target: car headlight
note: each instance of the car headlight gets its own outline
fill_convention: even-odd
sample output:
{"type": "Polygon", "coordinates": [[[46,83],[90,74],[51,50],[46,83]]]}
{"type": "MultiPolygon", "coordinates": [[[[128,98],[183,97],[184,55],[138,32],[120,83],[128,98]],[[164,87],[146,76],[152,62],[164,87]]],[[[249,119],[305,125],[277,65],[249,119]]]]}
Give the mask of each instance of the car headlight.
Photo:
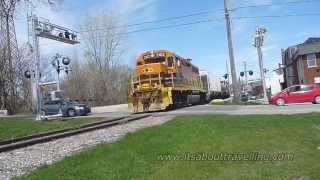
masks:
{"type": "Polygon", "coordinates": [[[78,110],[83,110],[84,108],[85,107],[75,106],[75,109],[78,110]]]}

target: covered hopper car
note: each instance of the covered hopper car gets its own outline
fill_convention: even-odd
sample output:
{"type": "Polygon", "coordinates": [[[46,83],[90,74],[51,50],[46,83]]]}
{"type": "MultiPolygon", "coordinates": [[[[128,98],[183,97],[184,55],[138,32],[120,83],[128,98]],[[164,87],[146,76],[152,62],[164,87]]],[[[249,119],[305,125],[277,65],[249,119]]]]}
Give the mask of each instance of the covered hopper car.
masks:
{"type": "Polygon", "coordinates": [[[212,99],[225,99],[229,97],[230,97],[229,89],[227,81],[225,81],[209,72],[208,71],[200,70],[200,74],[201,80],[203,84],[204,89],[207,93],[206,99],[209,103],[212,99]]]}

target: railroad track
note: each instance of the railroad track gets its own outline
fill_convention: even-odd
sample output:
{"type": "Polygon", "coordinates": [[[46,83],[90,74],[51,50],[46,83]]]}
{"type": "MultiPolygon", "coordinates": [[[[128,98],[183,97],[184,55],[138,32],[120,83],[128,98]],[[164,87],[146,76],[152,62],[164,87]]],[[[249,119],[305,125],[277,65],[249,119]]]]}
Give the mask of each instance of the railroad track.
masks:
{"type": "Polygon", "coordinates": [[[0,153],[3,152],[10,151],[21,148],[29,146],[36,144],[43,143],[62,138],[68,137],[79,134],[96,130],[105,128],[110,127],[121,124],[125,124],[129,122],[149,117],[152,116],[149,114],[147,115],[139,115],[124,117],[117,118],[109,120],[101,121],[82,125],[77,127],[69,128],[42,133],[32,135],[14,139],[3,141],[0,142],[0,153]]]}

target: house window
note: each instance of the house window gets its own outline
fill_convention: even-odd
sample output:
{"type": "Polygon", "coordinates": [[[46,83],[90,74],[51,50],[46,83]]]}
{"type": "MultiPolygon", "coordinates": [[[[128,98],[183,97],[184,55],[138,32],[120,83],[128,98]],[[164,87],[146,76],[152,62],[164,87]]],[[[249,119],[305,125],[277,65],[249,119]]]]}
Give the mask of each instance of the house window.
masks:
{"type": "Polygon", "coordinates": [[[307,56],[307,60],[308,68],[317,67],[316,58],[316,54],[308,54],[307,56]]]}

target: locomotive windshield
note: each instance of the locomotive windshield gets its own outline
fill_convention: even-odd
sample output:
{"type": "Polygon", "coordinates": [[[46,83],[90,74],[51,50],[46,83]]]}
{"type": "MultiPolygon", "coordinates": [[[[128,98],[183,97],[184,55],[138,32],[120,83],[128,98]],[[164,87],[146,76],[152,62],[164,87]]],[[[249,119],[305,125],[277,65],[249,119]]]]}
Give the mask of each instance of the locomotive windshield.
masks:
{"type": "Polygon", "coordinates": [[[160,63],[165,62],[165,57],[158,57],[156,58],[152,58],[144,59],[145,64],[160,63]]]}

